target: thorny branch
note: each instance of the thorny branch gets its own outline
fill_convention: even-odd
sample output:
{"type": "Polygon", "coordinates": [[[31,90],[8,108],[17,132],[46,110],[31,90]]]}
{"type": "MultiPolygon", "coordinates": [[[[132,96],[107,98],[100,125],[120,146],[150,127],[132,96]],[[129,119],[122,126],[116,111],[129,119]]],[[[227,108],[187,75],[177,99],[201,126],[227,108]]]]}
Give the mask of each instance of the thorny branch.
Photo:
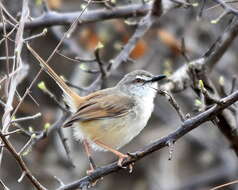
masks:
{"type": "MultiPolygon", "coordinates": [[[[212,70],[213,68],[218,62],[230,46],[238,34],[238,22],[236,19],[235,22],[228,26],[224,34],[218,38],[218,39],[211,49],[209,49],[207,53],[205,53],[204,57],[194,60],[178,69],[174,74],[169,77],[169,82],[161,86],[161,90],[162,89],[168,92],[178,92],[183,90],[190,86],[196,90],[194,83],[198,82],[199,79],[197,77],[201,77],[200,79],[205,80],[203,81],[208,81],[208,75],[212,70]],[[190,77],[196,77],[195,80],[192,78],[190,77]]],[[[228,117],[226,113],[223,113],[218,116],[220,122],[217,123],[218,127],[223,134],[227,138],[236,154],[238,155],[238,144],[237,146],[238,136],[232,125],[228,124],[226,117],[228,117]],[[227,116],[222,116],[225,114],[227,116]]],[[[214,88],[213,91],[217,91],[214,88]]],[[[218,96],[214,98],[219,98],[218,96]]]]}

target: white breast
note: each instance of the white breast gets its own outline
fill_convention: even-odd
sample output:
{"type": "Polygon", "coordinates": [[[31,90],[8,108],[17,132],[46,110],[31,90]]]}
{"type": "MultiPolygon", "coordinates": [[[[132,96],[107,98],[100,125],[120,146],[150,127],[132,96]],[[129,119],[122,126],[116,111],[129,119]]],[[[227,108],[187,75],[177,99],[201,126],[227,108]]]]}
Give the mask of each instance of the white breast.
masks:
{"type": "Polygon", "coordinates": [[[125,132],[124,136],[122,137],[123,141],[123,145],[121,142],[121,146],[119,148],[130,142],[133,138],[137,136],[147,124],[148,121],[151,116],[152,111],[153,113],[154,105],[154,99],[156,95],[156,91],[154,90],[158,87],[156,83],[154,83],[153,85],[152,83],[152,88],[150,87],[140,88],[141,92],[137,91],[136,90],[137,93],[135,97],[136,99],[136,105],[134,109],[133,108],[134,115],[128,119],[128,123],[126,129],[124,130],[125,132]]]}
{"type": "Polygon", "coordinates": [[[151,99],[145,98],[147,99],[140,99],[137,105],[137,108],[135,108],[135,112],[136,112],[134,119],[133,117],[130,123],[132,124],[128,125],[128,132],[127,134],[129,141],[133,139],[134,137],[138,135],[147,124],[148,121],[151,116],[151,114],[154,108],[153,98],[151,99]]]}

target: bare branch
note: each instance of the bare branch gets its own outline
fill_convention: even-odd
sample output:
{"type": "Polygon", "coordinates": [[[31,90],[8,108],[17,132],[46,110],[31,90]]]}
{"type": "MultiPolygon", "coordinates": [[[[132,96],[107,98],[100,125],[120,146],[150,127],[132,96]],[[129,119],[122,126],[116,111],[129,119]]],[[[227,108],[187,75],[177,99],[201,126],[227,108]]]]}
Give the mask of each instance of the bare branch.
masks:
{"type": "Polygon", "coordinates": [[[167,92],[163,91],[159,91],[158,93],[164,96],[168,99],[169,102],[176,111],[178,115],[179,116],[181,121],[183,122],[185,120],[185,116],[177,102],[175,100],[173,96],[167,92]]]}
{"type": "Polygon", "coordinates": [[[225,1],[221,0],[212,0],[217,3],[222,7],[224,7],[222,8],[226,11],[225,12],[234,14],[234,15],[238,16],[238,10],[234,8],[233,8],[226,3],[225,1]]]}
{"type": "Polygon", "coordinates": [[[0,185],[2,186],[3,190],[10,190],[3,182],[0,178],[0,185]]]}
{"type": "MultiPolygon", "coordinates": [[[[13,102],[16,91],[17,86],[22,80],[25,76],[25,72],[24,74],[22,74],[22,70],[24,73],[24,66],[22,62],[21,55],[23,43],[23,39],[24,25],[28,17],[29,13],[28,4],[28,0],[24,0],[23,2],[22,9],[22,13],[18,29],[16,35],[16,40],[14,52],[15,56],[15,58],[13,62],[12,72],[16,71],[18,69],[20,70],[10,79],[8,76],[7,79],[8,79],[5,85],[6,85],[6,95],[7,99],[6,104],[4,108],[4,113],[2,119],[2,132],[4,133],[8,132],[8,128],[9,128],[12,117],[11,113],[13,109],[13,102]]],[[[2,161],[3,153],[3,149],[1,149],[0,152],[0,166],[2,161]]]]}
{"type": "MultiPolygon", "coordinates": [[[[82,15],[78,24],[84,24],[94,22],[111,19],[120,18],[125,18],[132,17],[143,16],[150,10],[151,6],[152,5],[146,4],[134,4],[136,5],[132,5],[120,7],[108,10],[104,9],[87,11],[87,13],[82,15]]],[[[73,23],[75,19],[77,19],[82,13],[82,11],[70,13],[62,13],[50,11],[46,12],[42,15],[43,16],[38,17],[31,21],[26,22],[25,27],[27,29],[35,29],[40,27],[44,27],[44,28],[52,26],[61,25],[69,25],[73,23]]],[[[6,24],[6,30],[10,30],[13,26],[6,24]]],[[[0,33],[3,29],[3,24],[0,24],[0,33]]]]}
{"type": "Polygon", "coordinates": [[[18,133],[22,131],[21,129],[16,129],[18,130],[11,131],[7,133],[2,134],[5,136],[10,136],[10,135],[18,133]]]}
{"type": "Polygon", "coordinates": [[[190,68],[191,67],[195,68],[199,70],[203,70],[203,71],[207,69],[208,72],[211,72],[214,67],[222,57],[230,46],[238,34],[238,21],[236,21],[227,31],[223,33],[221,37],[219,37],[212,52],[209,52],[207,56],[206,54],[205,57],[197,59],[192,61],[188,64],[185,64],[169,77],[169,82],[161,86],[161,90],[162,89],[166,91],[177,92],[181,91],[185,89],[192,84],[189,76],[189,72],[190,68]]]}
{"type": "Polygon", "coordinates": [[[29,37],[24,39],[25,42],[28,41],[32,40],[39,37],[45,36],[47,32],[47,31],[46,27],[45,29],[42,29],[44,30],[40,33],[29,37]]]}
{"type": "Polygon", "coordinates": [[[30,116],[28,116],[20,118],[15,119],[11,121],[11,123],[22,122],[23,121],[35,119],[41,117],[41,113],[37,113],[37,114],[30,116]]]}
{"type": "Polygon", "coordinates": [[[19,166],[20,166],[22,170],[25,174],[26,176],[31,182],[37,190],[46,190],[46,188],[42,186],[39,182],[32,174],[21,157],[21,156],[17,155],[19,154],[17,153],[12,145],[3,133],[0,130],[0,137],[5,146],[4,147],[10,152],[17,162],[19,166]]]}
{"type": "Polygon", "coordinates": [[[177,7],[177,4],[172,2],[173,1],[155,0],[152,5],[151,11],[146,14],[140,21],[138,25],[136,30],[125,46],[124,46],[122,50],[111,62],[112,67],[110,68],[113,70],[117,69],[120,65],[121,63],[126,62],[129,58],[130,54],[134,48],[139,39],[141,39],[143,36],[150,28],[153,24],[155,22],[156,22],[161,15],[166,13],[169,10],[173,8],[177,7]]]}

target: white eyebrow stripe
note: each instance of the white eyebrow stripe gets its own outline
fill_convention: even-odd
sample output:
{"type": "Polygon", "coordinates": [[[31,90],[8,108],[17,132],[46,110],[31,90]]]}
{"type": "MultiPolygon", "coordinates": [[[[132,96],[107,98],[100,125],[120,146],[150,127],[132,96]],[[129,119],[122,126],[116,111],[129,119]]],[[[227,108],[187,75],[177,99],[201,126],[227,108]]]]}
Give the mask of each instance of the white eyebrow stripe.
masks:
{"type": "Polygon", "coordinates": [[[136,79],[147,80],[150,78],[148,77],[144,76],[146,77],[136,76],[136,79]]]}

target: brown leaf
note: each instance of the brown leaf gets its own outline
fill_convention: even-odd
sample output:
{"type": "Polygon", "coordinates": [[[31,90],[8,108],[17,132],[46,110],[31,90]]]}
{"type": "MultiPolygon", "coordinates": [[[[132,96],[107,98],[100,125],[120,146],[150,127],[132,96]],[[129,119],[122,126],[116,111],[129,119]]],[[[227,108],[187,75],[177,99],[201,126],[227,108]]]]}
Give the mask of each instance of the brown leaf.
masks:
{"type": "Polygon", "coordinates": [[[47,1],[48,3],[49,8],[53,9],[57,9],[61,7],[62,3],[62,0],[49,0],[47,1]]]}
{"type": "Polygon", "coordinates": [[[130,56],[132,59],[138,59],[143,56],[144,56],[147,51],[148,51],[148,47],[146,43],[142,38],[141,40],[139,40],[131,53],[130,56]]]}
{"type": "Polygon", "coordinates": [[[161,30],[158,30],[158,35],[162,42],[170,48],[173,53],[177,55],[181,54],[181,45],[180,41],[177,40],[172,34],[167,31],[163,29],[159,29],[161,30]]]}

